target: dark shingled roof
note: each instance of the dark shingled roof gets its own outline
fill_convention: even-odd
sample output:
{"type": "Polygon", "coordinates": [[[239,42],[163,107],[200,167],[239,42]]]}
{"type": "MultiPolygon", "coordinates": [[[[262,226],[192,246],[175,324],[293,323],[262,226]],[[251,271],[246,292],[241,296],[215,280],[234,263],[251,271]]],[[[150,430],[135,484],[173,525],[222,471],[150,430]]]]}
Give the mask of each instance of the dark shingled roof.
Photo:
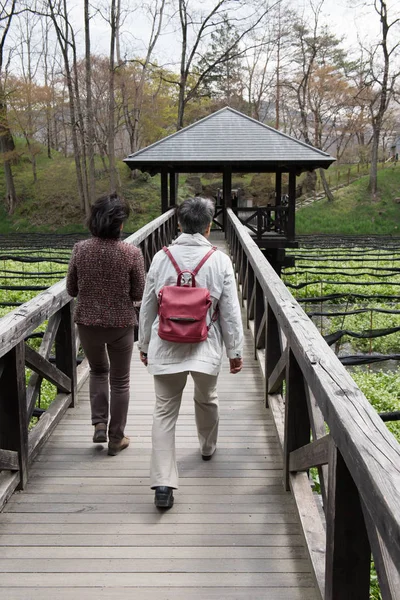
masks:
{"type": "Polygon", "coordinates": [[[213,169],[229,165],[238,170],[259,170],[264,171],[294,167],[299,171],[320,167],[327,168],[335,159],[328,154],[276,130],[231,108],[226,107],[175,133],[127,157],[124,161],[133,169],[137,168],[145,171],[158,172],[164,167],[177,170],[187,167],[190,171],[195,167],[203,169],[206,165],[213,169]]]}

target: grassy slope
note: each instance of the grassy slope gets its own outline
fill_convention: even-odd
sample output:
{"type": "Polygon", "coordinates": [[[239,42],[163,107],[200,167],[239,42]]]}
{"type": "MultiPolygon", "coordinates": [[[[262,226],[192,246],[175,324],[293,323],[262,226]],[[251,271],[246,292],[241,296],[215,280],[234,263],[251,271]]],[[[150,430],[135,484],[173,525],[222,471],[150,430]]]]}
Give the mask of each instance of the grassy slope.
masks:
{"type": "MultiPolygon", "coordinates": [[[[56,232],[61,233],[85,231],[84,216],[79,206],[74,162],[73,158],[66,158],[55,151],[51,160],[43,153],[38,155],[37,182],[33,182],[32,168],[29,161],[22,159],[19,164],[12,167],[19,202],[12,217],[8,216],[3,203],[0,203],[0,233],[36,231],[37,232],[56,232]]],[[[131,180],[131,170],[121,161],[117,161],[122,193],[130,203],[132,214],[126,226],[126,231],[134,231],[155,217],[160,214],[160,186],[159,175],[152,178],[140,177],[136,180],[131,180]]],[[[99,172],[96,182],[96,195],[98,196],[109,191],[107,174],[101,172],[101,162],[95,165],[99,172]]],[[[4,197],[5,189],[3,172],[0,168],[0,197],[4,197]]]]}
{"type": "MultiPolygon", "coordinates": [[[[53,159],[48,159],[44,151],[37,156],[38,181],[34,183],[30,161],[23,154],[23,145],[17,141],[22,157],[19,164],[13,166],[16,189],[20,201],[13,216],[9,217],[0,201],[0,233],[33,231],[66,233],[85,230],[84,217],[79,207],[74,160],[53,151],[53,159]]],[[[389,167],[378,174],[380,192],[378,200],[371,200],[367,191],[368,177],[364,177],[336,192],[334,202],[321,201],[299,210],[296,214],[296,229],[298,234],[317,233],[329,233],[359,235],[375,234],[400,235],[400,205],[393,200],[400,196],[400,167],[389,167]]],[[[160,184],[159,175],[151,178],[144,175],[135,180],[131,180],[129,168],[121,161],[117,161],[122,193],[131,204],[132,214],[126,227],[126,231],[134,231],[158,215],[160,210],[160,184]]],[[[245,186],[249,192],[263,196],[262,190],[270,183],[261,178],[259,182],[253,175],[235,176],[235,186],[245,186]]],[[[96,196],[108,191],[108,175],[101,172],[102,166],[99,159],[96,165],[99,173],[96,183],[96,196]]],[[[190,192],[185,184],[187,175],[181,175],[178,194],[182,199],[190,192]]],[[[222,186],[222,177],[202,177],[203,185],[222,186]]],[[[329,178],[336,182],[338,165],[334,165],[326,172],[329,178]]],[[[0,168],[0,199],[5,191],[3,170],[0,168]]]]}
{"type": "Polygon", "coordinates": [[[301,234],[325,233],[349,235],[368,235],[372,234],[391,235],[400,235],[400,204],[394,201],[400,197],[400,169],[397,165],[378,172],[378,181],[379,191],[378,196],[374,201],[367,192],[368,177],[364,177],[346,187],[342,188],[335,193],[335,202],[321,201],[300,209],[296,213],[296,233],[301,234]]]}

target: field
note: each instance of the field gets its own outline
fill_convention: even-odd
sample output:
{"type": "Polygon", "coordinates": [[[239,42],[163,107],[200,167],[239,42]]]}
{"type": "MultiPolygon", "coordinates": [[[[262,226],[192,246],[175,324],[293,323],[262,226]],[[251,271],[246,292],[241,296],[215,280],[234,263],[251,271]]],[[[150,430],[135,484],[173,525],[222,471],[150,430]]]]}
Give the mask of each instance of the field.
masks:
{"type": "MultiPolygon", "coordinates": [[[[284,269],[283,279],[289,288],[343,364],[347,366],[356,382],[379,413],[400,411],[400,372],[399,368],[400,326],[400,249],[394,245],[386,249],[378,248],[336,247],[330,248],[302,247],[289,253],[295,256],[296,267],[284,269]]],[[[388,427],[400,442],[400,421],[387,422],[388,427]]]]}

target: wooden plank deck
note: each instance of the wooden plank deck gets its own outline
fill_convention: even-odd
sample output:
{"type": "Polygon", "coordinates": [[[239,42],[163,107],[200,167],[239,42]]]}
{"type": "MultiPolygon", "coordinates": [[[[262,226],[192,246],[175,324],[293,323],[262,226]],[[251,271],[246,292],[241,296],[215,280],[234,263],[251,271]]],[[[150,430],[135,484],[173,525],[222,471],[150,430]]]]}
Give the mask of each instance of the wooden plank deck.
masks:
{"type": "Polygon", "coordinates": [[[177,448],[180,476],[180,489],[176,491],[174,508],[161,514],[153,505],[153,493],[149,488],[149,462],[151,447],[151,427],[154,399],[152,378],[141,364],[136,349],[132,361],[132,393],[127,430],[132,445],[117,457],[108,457],[105,446],[91,443],[92,429],[89,418],[88,383],[81,389],[77,408],[70,409],[35,461],[26,490],[14,494],[0,516],[0,598],[12,600],[99,600],[121,600],[126,597],[138,600],[220,600],[224,599],[317,600],[293,499],[282,487],[282,460],[270,414],[263,406],[262,379],[253,355],[251,339],[246,333],[245,367],[239,375],[231,376],[225,361],[219,380],[221,416],[218,449],[211,462],[202,462],[195,430],[191,383],[185,391],[177,431],[177,448]]]}

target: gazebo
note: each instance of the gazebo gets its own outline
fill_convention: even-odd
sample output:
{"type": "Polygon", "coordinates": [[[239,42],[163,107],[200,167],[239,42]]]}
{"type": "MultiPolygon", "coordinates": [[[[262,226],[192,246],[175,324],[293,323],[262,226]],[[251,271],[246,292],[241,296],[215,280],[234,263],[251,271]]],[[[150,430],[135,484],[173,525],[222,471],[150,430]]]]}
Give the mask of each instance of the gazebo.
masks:
{"type": "Polygon", "coordinates": [[[225,209],[232,206],[232,173],[275,173],[275,204],[262,207],[246,208],[233,207],[241,219],[250,229],[260,247],[264,249],[281,249],[295,246],[295,220],[296,176],[321,167],[327,169],[335,160],[332,156],[301,141],[297,140],[229,107],[226,107],[155,143],[128,156],[124,161],[132,169],[138,169],[151,175],[161,173],[161,209],[163,213],[176,204],[177,188],[177,173],[222,173],[223,185],[222,201],[216,212],[216,225],[224,229],[225,209]],[[282,197],[282,177],[284,173],[288,173],[288,193],[282,197]]]}

